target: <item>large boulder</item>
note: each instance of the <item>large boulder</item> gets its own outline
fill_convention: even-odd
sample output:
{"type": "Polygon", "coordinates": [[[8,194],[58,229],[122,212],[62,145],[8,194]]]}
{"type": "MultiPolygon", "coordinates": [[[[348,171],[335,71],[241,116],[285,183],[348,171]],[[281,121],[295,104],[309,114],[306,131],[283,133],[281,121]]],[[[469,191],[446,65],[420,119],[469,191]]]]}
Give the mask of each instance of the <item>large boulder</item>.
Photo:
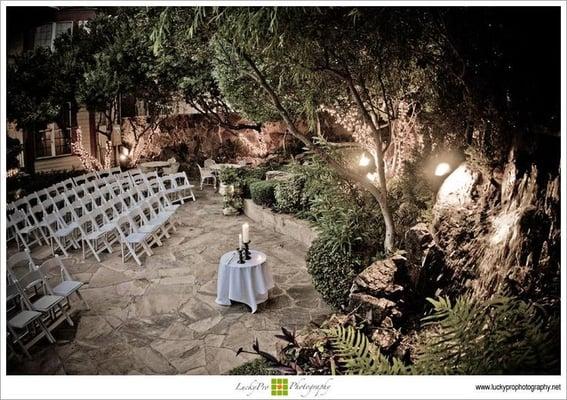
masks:
{"type": "Polygon", "coordinates": [[[375,297],[382,297],[395,299],[400,297],[401,293],[404,289],[402,285],[398,284],[400,280],[406,260],[402,255],[396,255],[390,258],[376,261],[358,275],[353,282],[351,293],[362,292],[367,293],[375,297]]]}
{"type": "Polygon", "coordinates": [[[405,275],[405,266],[406,258],[400,255],[395,255],[387,259],[376,261],[358,275],[354,280],[350,291],[349,300],[349,308],[356,311],[360,314],[365,316],[373,325],[378,326],[385,320],[398,319],[402,316],[401,306],[405,303],[403,298],[404,292],[403,280],[405,275]]]}

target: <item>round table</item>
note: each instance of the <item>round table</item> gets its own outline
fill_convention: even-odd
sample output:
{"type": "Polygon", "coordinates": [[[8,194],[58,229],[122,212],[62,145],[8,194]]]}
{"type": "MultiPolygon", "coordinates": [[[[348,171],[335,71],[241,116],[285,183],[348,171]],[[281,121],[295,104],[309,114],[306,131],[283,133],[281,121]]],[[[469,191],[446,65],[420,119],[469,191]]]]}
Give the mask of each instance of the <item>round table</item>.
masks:
{"type": "Polygon", "coordinates": [[[166,167],[170,166],[170,163],[167,161],[152,161],[150,162],[146,162],[139,164],[142,169],[152,170],[156,169],[155,170],[166,167]]]}
{"type": "Polygon", "coordinates": [[[274,285],[271,269],[266,261],[267,257],[263,252],[255,250],[251,250],[251,259],[242,264],[237,263],[239,259],[237,251],[233,251],[226,253],[221,257],[218,269],[217,284],[217,294],[216,303],[222,305],[231,306],[231,300],[247,304],[251,309],[253,314],[257,309],[257,304],[264,302],[268,299],[268,292],[274,285]]]}
{"type": "Polygon", "coordinates": [[[214,164],[209,167],[211,170],[219,172],[222,168],[242,168],[243,166],[239,164],[225,163],[220,163],[218,164],[214,164]]]}

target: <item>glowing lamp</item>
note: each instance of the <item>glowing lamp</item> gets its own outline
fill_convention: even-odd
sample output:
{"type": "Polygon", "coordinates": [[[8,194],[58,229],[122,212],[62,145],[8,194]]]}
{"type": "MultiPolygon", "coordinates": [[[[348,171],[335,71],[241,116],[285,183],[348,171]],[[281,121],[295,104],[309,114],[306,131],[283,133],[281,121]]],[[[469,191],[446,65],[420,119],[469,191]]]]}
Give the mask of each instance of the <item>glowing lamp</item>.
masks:
{"type": "Polygon", "coordinates": [[[120,154],[120,160],[124,162],[129,158],[124,154],[120,154]]]}
{"type": "Polygon", "coordinates": [[[437,176],[443,176],[450,172],[451,168],[449,164],[445,162],[441,162],[443,163],[439,163],[436,168],[434,174],[437,176]]]}
{"type": "Polygon", "coordinates": [[[370,164],[370,159],[364,154],[363,154],[360,159],[359,162],[359,166],[366,167],[370,164]]]}
{"type": "Polygon", "coordinates": [[[128,156],[129,152],[128,148],[124,147],[122,147],[122,155],[127,156],[128,156]]]}

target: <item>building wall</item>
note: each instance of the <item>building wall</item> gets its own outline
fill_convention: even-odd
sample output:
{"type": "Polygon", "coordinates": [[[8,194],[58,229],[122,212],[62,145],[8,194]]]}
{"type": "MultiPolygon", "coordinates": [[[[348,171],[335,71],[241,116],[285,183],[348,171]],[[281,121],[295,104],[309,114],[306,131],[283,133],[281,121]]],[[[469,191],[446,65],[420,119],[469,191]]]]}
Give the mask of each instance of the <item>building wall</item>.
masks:
{"type": "MultiPolygon", "coordinates": [[[[84,169],[78,156],[72,155],[64,155],[62,156],[51,157],[36,159],[35,162],[35,168],[37,172],[43,172],[55,170],[63,170],[84,169]]],[[[90,151],[92,145],[91,142],[92,137],[89,126],[89,113],[85,108],[81,108],[77,115],[77,122],[82,131],[82,143],[85,148],[90,151]]],[[[8,123],[7,135],[18,140],[23,143],[23,131],[16,129],[16,124],[8,123]]],[[[21,168],[25,165],[26,160],[24,158],[22,153],[19,157],[21,168]]]]}

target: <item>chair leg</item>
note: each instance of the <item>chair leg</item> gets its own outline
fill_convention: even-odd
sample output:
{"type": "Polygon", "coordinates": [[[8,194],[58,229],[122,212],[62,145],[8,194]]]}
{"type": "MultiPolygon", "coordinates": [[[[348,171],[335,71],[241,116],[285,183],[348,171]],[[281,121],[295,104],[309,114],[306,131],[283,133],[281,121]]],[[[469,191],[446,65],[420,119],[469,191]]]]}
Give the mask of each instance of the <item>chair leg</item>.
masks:
{"type": "Polygon", "coordinates": [[[56,341],[55,339],[47,327],[41,319],[40,317],[38,321],[42,329],[45,333],[48,339],[51,343],[55,343],[56,341]]]}
{"type": "Polygon", "coordinates": [[[90,307],[86,300],[78,290],[77,289],[76,293],[79,298],[84,304],[87,310],[90,310],[90,307]]]}
{"type": "Polygon", "coordinates": [[[65,317],[70,326],[74,326],[74,324],[69,315],[65,310],[61,304],[58,304],[58,306],[65,317]]]}

